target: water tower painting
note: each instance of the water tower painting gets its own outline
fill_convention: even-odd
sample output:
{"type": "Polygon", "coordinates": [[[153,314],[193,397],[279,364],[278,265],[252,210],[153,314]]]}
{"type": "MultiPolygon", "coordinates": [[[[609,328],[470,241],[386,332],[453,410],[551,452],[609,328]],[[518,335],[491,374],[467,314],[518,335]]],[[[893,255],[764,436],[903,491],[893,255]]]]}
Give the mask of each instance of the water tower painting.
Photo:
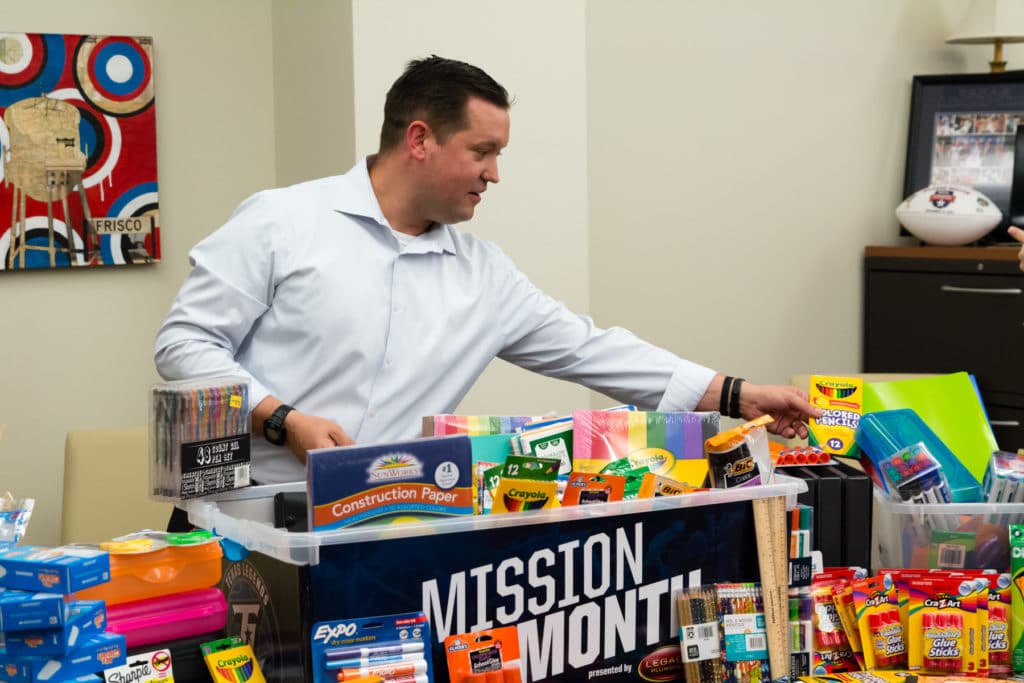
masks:
{"type": "Polygon", "coordinates": [[[146,37],[0,33],[0,271],[153,263],[160,259],[152,41],[146,37]]]}

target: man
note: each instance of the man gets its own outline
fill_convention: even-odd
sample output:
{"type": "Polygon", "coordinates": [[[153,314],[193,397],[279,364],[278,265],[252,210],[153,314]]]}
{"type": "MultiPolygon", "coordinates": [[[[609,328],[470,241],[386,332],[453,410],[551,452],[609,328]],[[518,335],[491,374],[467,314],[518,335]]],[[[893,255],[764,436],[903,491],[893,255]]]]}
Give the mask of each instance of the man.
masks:
{"type": "Polygon", "coordinates": [[[224,226],[196,246],[189,256],[193,267],[157,336],[155,358],[160,375],[169,380],[216,374],[239,374],[251,379],[254,435],[252,479],[264,484],[303,479],[306,451],[315,448],[416,437],[423,416],[453,411],[491,359],[498,357],[549,376],[573,381],[649,410],[718,410],[748,419],[767,413],[776,418],[771,430],[783,436],[806,435],[805,419],[820,414],[796,388],[736,382],[645,342],[621,328],[600,329],[535,288],[497,246],[456,230],[451,224],[470,220],[487,187],[499,181],[498,156],[509,141],[509,100],[506,90],[480,69],[458,61],[433,57],[411,63],[387,94],[379,153],[360,162],[348,174],[257,194],[244,202],[224,226]]]}
{"type": "Polygon", "coordinates": [[[1020,270],[1024,271],[1024,230],[1016,226],[1010,226],[1008,229],[1009,234],[1016,240],[1023,245],[1018,253],[1020,270]]]}

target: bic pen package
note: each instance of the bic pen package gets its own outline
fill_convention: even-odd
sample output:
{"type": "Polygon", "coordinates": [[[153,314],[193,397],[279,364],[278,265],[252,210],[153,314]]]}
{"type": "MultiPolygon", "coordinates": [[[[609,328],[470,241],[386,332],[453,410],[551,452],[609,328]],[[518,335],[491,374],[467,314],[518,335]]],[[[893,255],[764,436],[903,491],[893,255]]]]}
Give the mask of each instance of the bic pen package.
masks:
{"type": "Polygon", "coordinates": [[[151,391],[150,416],[150,455],[151,497],[163,500],[183,500],[240,488],[250,484],[250,423],[249,386],[246,380],[238,377],[214,377],[155,385],[151,391]]]}

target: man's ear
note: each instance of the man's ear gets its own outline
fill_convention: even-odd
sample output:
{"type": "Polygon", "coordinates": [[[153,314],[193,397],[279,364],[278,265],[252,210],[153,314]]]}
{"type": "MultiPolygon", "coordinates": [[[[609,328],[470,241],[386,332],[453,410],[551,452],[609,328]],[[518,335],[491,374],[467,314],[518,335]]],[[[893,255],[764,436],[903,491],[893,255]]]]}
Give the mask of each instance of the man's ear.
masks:
{"type": "Polygon", "coordinates": [[[422,120],[415,120],[408,125],[406,132],[406,142],[407,148],[410,154],[414,159],[421,160],[425,158],[427,153],[426,148],[428,141],[433,138],[433,133],[429,126],[422,120]]]}

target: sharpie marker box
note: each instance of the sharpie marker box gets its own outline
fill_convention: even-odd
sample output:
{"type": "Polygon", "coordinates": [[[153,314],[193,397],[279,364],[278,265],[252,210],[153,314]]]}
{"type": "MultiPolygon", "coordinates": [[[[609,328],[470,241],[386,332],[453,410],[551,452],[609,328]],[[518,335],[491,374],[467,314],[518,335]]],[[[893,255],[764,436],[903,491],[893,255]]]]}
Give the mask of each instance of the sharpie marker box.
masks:
{"type": "Polygon", "coordinates": [[[60,657],[64,656],[94,636],[103,632],[106,625],[106,613],[103,601],[78,601],[67,605],[66,610],[67,618],[63,626],[55,628],[33,629],[6,633],[5,646],[7,654],[12,657],[60,657]]]}
{"type": "Polygon", "coordinates": [[[102,633],[88,640],[71,653],[63,657],[53,658],[38,657],[28,658],[15,657],[5,650],[0,657],[0,672],[6,675],[3,683],[34,683],[42,681],[66,681],[98,672],[125,663],[126,650],[124,637],[116,634],[102,633]]]}
{"type": "Polygon", "coordinates": [[[387,523],[473,514],[472,451],[469,436],[456,435],[388,443],[313,450],[308,454],[307,469],[311,531],[331,530],[368,522],[387,523]]]}
{"type": "Polygon", "coordinates": [[[19,590],[67,594],[111,580],[109,557],[107,552],[90,548],[68,546],[58,547],[19,546],[0,553],[0,586],[19,590]]]}
{"type": "Polygon", "coordinates": [[[14,632],[27,629],[51,628],[65,624],[65,602],[63,596],[51,593],[38,593],[0,588],[0,631],[8,634],[14,632]]]}

